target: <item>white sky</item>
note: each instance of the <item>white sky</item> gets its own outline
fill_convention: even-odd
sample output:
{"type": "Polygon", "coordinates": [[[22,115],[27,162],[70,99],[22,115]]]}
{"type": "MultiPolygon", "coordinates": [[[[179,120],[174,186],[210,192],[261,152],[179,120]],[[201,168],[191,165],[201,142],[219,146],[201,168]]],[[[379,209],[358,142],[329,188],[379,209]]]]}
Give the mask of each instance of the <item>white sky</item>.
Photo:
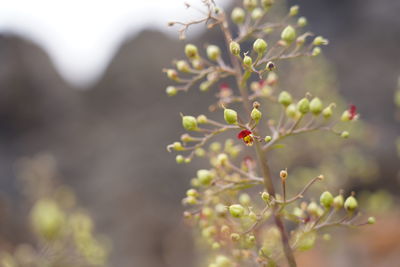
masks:
{"type": "MultiPolygon", "coordinates": [[[[153,27],[174,34],[178,39],[177,28],[169,28],[165,26],[169,20],[188,20],[192,15],[199,16],[195,11],[187,10],[184,6],[184,0],[0,0],[0,32],[13,32],[26,37],[41,45],[50,55],[57,69],[65,79],[74,84],[84,86],[93,82],[100,76],[123,40],[129,35],[134,34],[146,27],[153,27]]],[[[201,7],[201,0],[187,0],[192,4],[201,7]]],[[[227,4],[232,0],[218,0],[219,4],[227,4]]]]}

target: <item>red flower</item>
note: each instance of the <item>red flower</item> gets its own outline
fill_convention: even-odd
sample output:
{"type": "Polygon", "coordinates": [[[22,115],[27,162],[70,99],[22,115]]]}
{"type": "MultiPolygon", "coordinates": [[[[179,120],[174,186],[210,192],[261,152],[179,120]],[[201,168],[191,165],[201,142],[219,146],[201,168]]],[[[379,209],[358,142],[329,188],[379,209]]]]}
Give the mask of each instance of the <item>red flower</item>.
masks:
{"type": "Polygon", "coordinates": [[[349,120],[353,120],[353,119],[357,118],[358,114],[357,115],[357,110],[356,106],[352,104],[352,106],[351,104],[348,110],[349,114],[349,120]]]}
{"type": "Polygon", "coordinates": [[[219,97],[220,96],[222,98],[227,98],[231,96],[232,95],[232,91],[230,87],[227,83],[221,83],[219,87],[220,89],[219,97]]]}
{"type": "Polygon", "coordinates": [[[247,130],[242,130],[242,131],[238,133],[237,137],[238,139],[242,139],[247,146],[251,146],[253,144],[254,140],[252,133],[252,132],[246,129],[247,130]]]}

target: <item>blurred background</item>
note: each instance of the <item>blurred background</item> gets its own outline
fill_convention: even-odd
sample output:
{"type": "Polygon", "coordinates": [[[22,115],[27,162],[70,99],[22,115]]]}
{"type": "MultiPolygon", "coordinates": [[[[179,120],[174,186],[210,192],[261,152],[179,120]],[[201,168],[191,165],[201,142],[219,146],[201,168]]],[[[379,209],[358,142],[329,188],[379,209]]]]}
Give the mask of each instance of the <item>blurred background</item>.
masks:
{"type": "MultiPolygon", "coordinates": [[[[203,166],[200,161],[177,168],[174,157],[165,150],[166,145],[177,139],[182,132],[178,112],[190,114],[208,113],[207,105],[212,103],[214,93],[200,93],[197,89],[170,99],[165,96],[165,87],[170,84],[161,70],[175,59],[183,58],[184,41],[178,41],[177,28],[167,28],[167,22],[173,20],[188,20],[202,15],[185,8],[182,0],[136,0],[34,1],[15,0],[1,2],[0,17],[0,250],[13,253],[20,244],[35,244],[29,221],[29,212],[38,195],[55,191],[61,199],[74,200],[68,207],[81,213],[90,215],[97,240],[103,240],[108,266],[194,266],[195,255],[189,229],[181,223],[181,200],[197,167],[203,166]]],[[[332,169],[341,169],[343,159],[352,152],[357,162],[356,171],[344,174],[337,187],[361,192],[375,209],[379,224],[364,230],[338,232],[338,242],[322,246],[302,256],[303,266],[397,266],[400,253],[399,211],[394,205],[400,192],[399,159],[395,144],[400,128],[393,97],[400,72],[400,2],[393,0],[309,0],[305,1],[289,1],[289,5],[300,4],[300,14],[308,18],[310,30],[328,38],[332,43],[323,51],[323,69],[328,85],[347,102],[358,106],[363,125],[352,150],[345,155],[338,154],[332,169]],[[332,265],[325,262],[327,250],[331,251],[328,256],[332,265]]],[[[205,43],[224,44],[217,31],[206,32],[203,25],[189,31],[188,41],[198,44],[205,43]]],[[[297,66],[299,79],[305,75],[319,81],[322,74],[297,66]]],[[[228,10],[235,1],[215,1],[228,10]]],[[[200,7],[200,1],[188,1],[200,7]]],[[[330,155],[331,151],[326,149],[321,152],[330,155]]],[[[27,245],[21,251],[28,253],[27,245]]]]}

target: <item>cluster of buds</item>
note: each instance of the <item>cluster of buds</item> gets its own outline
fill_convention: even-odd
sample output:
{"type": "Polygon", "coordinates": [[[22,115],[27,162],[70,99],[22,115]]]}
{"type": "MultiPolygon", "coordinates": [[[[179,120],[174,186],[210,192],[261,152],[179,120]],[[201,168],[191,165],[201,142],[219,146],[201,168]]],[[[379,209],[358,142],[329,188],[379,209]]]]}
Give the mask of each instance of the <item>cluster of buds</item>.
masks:
{"type": "Polygon", "coordinates": [[[185,45],[185,53],[190,63],[180,60],[176,70],[165,68],[168,78],[182,85],[166,87],[168,95],[174,95],[179,91],[186,91],[199,83],[200,91],[210,91],[214,84],[219,84],[218,102],[210,106],[210,110],[219,112],[220,121],[213,120],[203,115],[198,116],[182,115],[182,124],[185,131],[193,132],[183,134],[180,140],[168,145],[167,150],[181,153],[175,158],[178,163],[190,163],[194,156],[208,158],[211,168],[198,170],[191,182],[192,187],[183,199],[183,204],[189,209],[183,214],[188,224],[198,229],[202,240],[210,249],[209,267],[238,266],[254,266],[255,262],[262,266],[274,266],[285,257],[290,267],[296,266],[293,250],[303,251],[313,247],[320,231],[332,226],[343,225],[351,226],[374,223],[375,219],[371,217],[364,223],[355,222],[358,211],[358,205],[354,193],[345,199],[341,193],[334,197],[329,191],[322,192],[319,203],[302,201],[305,194],[314,183],[323,179],[322,175],[310,180],[301,191],[289,197],[285,188],[291,184],[287,170],[282,170],[278,176],[282,187],[280,192],[275,189],[268,159],[268,153],[275,148],[274,144],[296,134],[324,130],[345,138],[349,136],[348,131],[336,131],[337,122],[355,121],[359,117],[354,105],[344,112],[340,120],[334,110],[336,103],[324,104],[320,98],[309,93],[297,100],[287,91],[279,90],[279,61],[303,57],[317,56],[321,51],[320,47],[330,42],[324,38],[303,30],[307,23],[306,17],[298,17],[299,6],[292,6],[284,20],[277,22],[267,22],[265,14],[273,11],[274,0],[244,0],[242,6],[235,7],[229,15],[211,1],[206,1],[207,17],[190,23],[175,22],[170,25],[182,25],[181,34],[192,24],[205,22],[209,28],[219,27],[224,35],[229,52],[229,58],[222,58],[224,54],[218,46],[210,45],[205,49],[205,57],[201,56],[198,48],[192,44],[185,45]],[[231,137],[225,143],[213,142],[206,148],[213,138],[222,134],[236,136],[240,141],[237,145],[231,137]],[[271,118],[273,113],[265,110],[271,106],[281,111],[278,121],[271,118]],[[290,234],[285,228],[285,220],[294,222],[297,226],[290,234]],[[260,196],[253,196],[248,189],[262,187],[260,196]],[[250,51],[244,50],[242,43],[249,40],[253,43],[250,51]],[[237,26],[238,32],[235,37],[230,31],[229,22],[237,26]],[[235,78],[236,85],[226,83],[225,78],[235,78]],[[252,153],[256,154],[257,161],[251,157],[252,153]],[[270,131],[263,132],[266,125],[270,131]],[[241,108],[235,104],[242,104],[241,108]],[[241,152],[246,154],[240,157],[241,152]]]}

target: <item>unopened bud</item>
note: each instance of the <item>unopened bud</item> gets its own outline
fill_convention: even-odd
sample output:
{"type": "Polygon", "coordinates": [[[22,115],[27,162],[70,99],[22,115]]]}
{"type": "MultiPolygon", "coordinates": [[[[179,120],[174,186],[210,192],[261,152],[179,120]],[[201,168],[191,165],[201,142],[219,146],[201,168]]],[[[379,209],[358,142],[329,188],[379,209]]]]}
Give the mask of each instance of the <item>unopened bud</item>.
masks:
{"type": "Polygon", "coordinates": [[[261,18],[262,18],[262,17],[264,13],[264,11],[260,8],[256,8],[252,11],[251,16],[251,17],[253,20],[257,20],[261,18]]]}
{"type": "Polygon", "coordinates": [[[289,104],[291,105],[287,106],[286,111],[286,115],[290,118],[295,119],[297,116],[297,112],[298,112],[295,104],[289,104]]]}
{"type": "Polygon", "coordinates": [[[187,197],[188,196],[197,197],[199,196],[199,193],[196,191],[198,190],[192,189],[188,189],[186,192],[187,197]]]}
{"type": "Polygon", "coordinates": [[[207,48],[207,55],[210,60],[217,61],[221,54],[220,48],[218,46],[214,45],[209,45],[207,48]]]}
{"type": "Polygon", "coordinates": [[[289,16],[295,16],[297,15],[299,10],[299,6],[297,5],[295,5],[291,7],[289,12],[289,16]]]}
{"type": "Polygon", "coordinates": [[[322,114],[325,119],[329,119],[331,117],[333,113],[332,109],[332,105],[329,105],[329,106],[325,108],[322,112],[322,114]]]}
{"type": "Polygon", "coordinates": [[[210,184],[214,177],[214,176],[209,170],[203,169],[201,169],[197,171],[197,177],[200,183],[201,184],[205,186],[210,184]]]}
{"type": "Polygon", "coordinates": [[[351,115],[349,111],[347,110],[346,110],[342,113],[341,120],[341,121],[345,122],[350,121],[351,115]]]}
{"type": "Polygon", "coordinates": [[[179,71],[186,73],[190,71],[190,67],[188,63],[184,60],[180,60],[176,62],[176,66],[179,71]]]}
{"type": "Polygon", "coordinates": [[[376,221],[375,217],[369,217],[367,221],[369,225],[370,224],[375,224],[376,222],[376,221]]]}
{"type": "Polygon", "coordinates": [[[306,98],[304,98],[300,100],[297,104],[297,108],[300,113],[305,114],[309,112],[310,110],[310,104],[308,99],[306,98]]]}
{"type": "Polygon", "coordinates": [[[314,201],[310,203],[309,204],[307,207],[307,212],[312,215],[317,217],[319,213],[319,211],[318,211],[320,208],[317,203],[315,203],[314,201]]]}
{"type": "Polygon", "coordinates": [[[248,206],[251,202],[250,196],[246,193],[242,193],[239,197],[239,203],[243,205],[244,206],[248,206]]]}
{"type": "Polygon", "coordinates": [[[262,114],[257,108],[253,108],[252,112],[251,113],[251,118],[256,122],[257,122],[261,119],[262,115],[262,114]]]}
{"type": "Polygon", "coordinates": [[[172,80],[176,81],[179,80],[178,74],[176,70],[172,69],[168,69],[167,72],[167,77],[172,80]]]}
{"type": "Polygon", "coordinates": [[[180,142],[175,142],[172,144],[172,148],[176,151],[180,151],[184,150],[184,148],[180,142]]]}
{"type": "Polygon", "coordinates": [[[321,100],[317,97],[316,97],[312,99],[310,103],[310,110],[313,114],[317,116],[318,115],[322,112],[323,106],[321,100]]]}
{"type": "Polygon", "coordinates": [[[329,209],[332,205],[334,200],[332,194],[328,191],[326,191],[322,193],[320,197],[320,204],[326,208],[329,209]]]}
{"type": "Polygon", "coordinates": [[[329,41],[321,36],[317,36],[317,38],[316,36],[313,42],[313,45],[317,46],[324,45],[328,45],[329,43],[329,41]]]}
{"type": "Polygon", "coordinates": [[[228,154],[222,153],[218,155],[217,158],[217,164],[221,166],[225,165],[228,161],[228,156],[226,155],[228,154]]]}
{"type": "Polygon", "coordinates": [[[241,48],[240,47],[239,43],[232,41],[231,41],[229,46],[230,50],[231,53],[236,56],[240,55],[241,48]]]}
{"type": "Polygon", "coordinates": [[[270,194],[266,192],[264,192],[261,194],[261,198],[266,202],[269,202],[270,198],[270,194]]]}
{"type": "Polygon", "coordinates": [[[176,161],[179,165],[180,164],[184,163],[184,157],[181,155],[177,155],[176,157],[176,161]]]}
{"type": "Polygon", "coordinates": [[[257,4],[258,0],[243,0],[243,6],[247,9],[251,11],[252,10],[256,8],[257,6],[257,4]]]}
{"type": "Polygon", "coordinates": [[[168,96],[173,96],[177,94],[178,90],[177,91],[176,87],[172,86],[168,86],[166,89],[166,92],[168,96]]]}
{"type": "Polygon", "coordinates": [[[255,40],[255,42],[253,44],[253,50],[259,54],[263,54],[266,50],[267,46],[267,44],[264,40],[259,38],[260,39],[255,40]]]}
{"type": "Polygon", "coordinates": [[[268,11],[270,9],[274,2],[274,0],[261,0],[261,4],[265,11],[268,11]]]}
{"type": "Polygon", "coordinates": [[[237,24],[243,24],[245,19],[245,11],[241,8],[238,7],[234,8],[231,14],[231,18],[234,23],[237,24]]]}
{"type": "Polygon", "coordinates": [[[225,121],[229,124],[236,124],[237,122],[237,112],[235,110],[229,109],[224,109],[224,117],[225,121]]]}
{"type": "Polygon", "coordinates": [[[321,48],[319,47],[314,47],[311,54],[312,56],[316,56],[320,55],[321,52],[321,48]]]}
{"type": "Polygon", "coordinates": [[[298,18],[298,19],[297,23],[299,27],[303,27],[307,25],[307,19],[305,17],[302,17],[298,18]]]}
{"type": "Polygon", "coordinates": [[[287,43],[287,44],[291,44],[296,38],[296,33],[295,29],[291,26],[289,25],[282,31],[281,35],[281,39],[287,43]]]}
{"type": "Polygon", "coordinates": [[[204,115],[199,115],[197,118],[197,122],[200,124],[204,124],[207,123],[207,117],[204,115]]]}
{"type": "Polygon", "coordinates": [[[286,107],[290,105],[292,102],[292,98],[291,94],[286,91],[282,91],[279,95],[278,100],[278,102],[286,107]]]}
{"type": "Polygon", "coordinates": [[[357,209],[358,205],[357,201],[354,196],[350,196],[345,200],[344,204],[344,208],[348,211],[355,211],[353,210],[357,209]]]}
{"type": "Polygon", "coordinates": [[[344,199],[342,195],[339,195],[335,197],[333,201],[333,207],[337,210],[342,208],[344,203],[344,199]]]}
{"type": "Polygon", "coordinates": [[[236,218],[239,218],[243,216],[245,212],[245,210],[243,206],[239,204],[234,204],[229,207],[229,211],[232,216],[236,218]]]}
{"type": "Polygon", "coordinates": [[[195,117],[191,116],[183,116],[182,119],[182,124],[184,128],[185,129],[189,131],[193,131],[197,129],[197,121],[195,117]]]}
{"type": "Polygon", "coordinates": [[[194,59],[198,58],[198,50],[196,46],[192,44],[187,44],[185,47],[185,52],[186,56],[190,59],[194,59]]]}
{"type": "Polygon", "coordinates": [[[272,140],[272,137],[270,136],[266,136],[264,140],[267,144],[268,143],[272,140]]]}
{"type": "Polygon", "coordinates": [[[243,63],[246,67],[250,67],[252,64],[252,58],[249,56],[245,56],[243,60],[243,63]]]}
{"type": "Polygon", "coordinates": [[[33,227],[37,234],[44,238],[48,240],[53,240],[59,236],[63,228],[65,221],[65,215],[56,202],[50,199],[43,199],[36,202],[31,212],[31,219],[33,227]]]}
{"type": "Polygon", "coordinates": [[[286,180],[287,176],[288,176],[288,172],[285,170],[281,170],[280,173],[280,177],[282,180],[286,180]]]}
{"type": "Polygon", "coordinates": [[[347,139],[349,136],[350,135],[348,131],[343,131],[341,134],[341,136],[342,138],[347,139]]]}

